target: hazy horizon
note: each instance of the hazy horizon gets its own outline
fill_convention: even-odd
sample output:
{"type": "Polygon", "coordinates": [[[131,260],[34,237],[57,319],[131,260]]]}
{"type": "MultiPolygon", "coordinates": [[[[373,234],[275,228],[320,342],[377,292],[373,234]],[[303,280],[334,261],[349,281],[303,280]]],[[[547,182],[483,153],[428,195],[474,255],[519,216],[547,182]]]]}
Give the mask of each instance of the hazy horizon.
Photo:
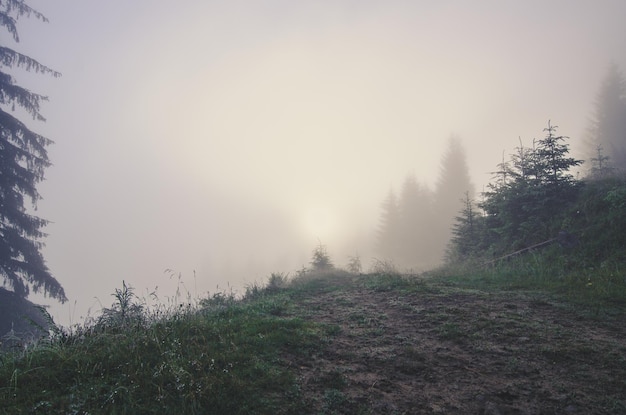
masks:
{"type": "Polygon", "coordinates": [[[367,267],[374,256],[372,245],[381,205],[390,188],[398,190],[407,174],[414,174],[421,183],[434,186],[448,138],[454,134],[463,142],[472,179],[478,192],[490,179],[490,171],[522,141],[529,145],[551,121],[568,137],[574,156],[582,157],[582,144],[597,91],[611,61],[626,70],[626,39],[622,34],[626,3],[618,1],[410,1],[289,2],[285,0],[214,2],[188,0],[172,6],[171,2],[148,0],[97,2],[93,0],[38,1],[26,1],[50,19],[48,25],[31,18],[17,21],[21,40],[15,49],[63,73],[61,78],[16,73],[19,83],[50,98],[42,109],[46,124],[25,120],[31,128],[56,142],[48,149],[53,166],[47,170],[37,214],[50,221],[44,254],[52,273],[65,288],[70,303],[52,306],[53,315],[61,324],[78,323],[82,315],[112,303],[110,295],[125,279],[140,295],[158,286],[162,297],[175,295],[178,273],[193,296],[263,280],[272,272],[294,272],[309,263],[311,251],[320,242],[326,245],[336,265],[344,266],[357,251],[367,267]]]}

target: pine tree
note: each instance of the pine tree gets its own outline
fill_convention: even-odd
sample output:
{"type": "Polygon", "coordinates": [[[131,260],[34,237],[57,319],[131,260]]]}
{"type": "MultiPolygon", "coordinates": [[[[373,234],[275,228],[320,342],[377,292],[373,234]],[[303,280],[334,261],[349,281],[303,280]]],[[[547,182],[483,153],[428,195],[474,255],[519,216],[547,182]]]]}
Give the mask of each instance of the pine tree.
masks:
{"type": "Polygon", "coordinates": [[[571,168],[580,165],[583,161],[568,157],[569,147],[565,142],[568,137],[556,135],[557,127],[548,122],[548,127],[544,129],[546,136],[540,140],[533,140],[533,148],[526,148],[521,145],[512,157],[509,173],[510,180],[503,184],[489,185],[489,191],[484,194],[484,201],[479,205],[485,212],[485,227],[489,230],[484,236],[504,250],[515,250],[537,243],[554,236],[558,229],[551,229],[547,227],[551,220],[562,211],[567,204],[575,200],[580,185],[569,172],[571,168]]]}
{"type": "Polygon", "coordinates": [[[596,147],[596,155],[590,159],[591,167],[589,174],[589,178],[593,180],[598,180],[607,178],[613,174],[614,168],[610,164],[610,157],[605,154],[602,145],[598,144],[596,147]]]}
{"type": "Polygon", "coordinates": [[[437,214],[432,216],[433,236],[430,243],[437,249],[435,254],[439,260],[443,257],[446,247],[452,236],[452,228],[455,218],[462,206],[461,201],[466,192],[472,199],[474,194],[474,186],[471,181],[466,156],[465,150],[459,137],[451,136],[448,142],[448,148],[441,159],[439,176],[436,185],[434,197],[434,210],[437,214]]]}
{"type": "Polygon", "coordinates": [[[471,198],[468,190],[461,201],[463,206],[452,227],[452,237],[446,251],[446,261],[449,263],[460,262],[470,257],[476,253],[480,245],[479,234],[480,219],[474,202],[471,198]]]}
{"type": "Polygon", "coordinates": [[[329,271],[335,268],[329,255],[326,246],[321,244],[321,241],[313,251],[312,256],[310,263],[313,270],[318,271],[329,271]]]}
{"type": "Polygon", "coordinates": [[[549,120],[548,125],[544,130],[547,134],[545,137],[537,142],[536,154],[538,171],[537,175],[539,179],[544,181],[548,185],[554,187],[570,186],[574,181],[573,175],[569,172],[571,168],[579,165],[584,162],[567,156],[569,152],[569,146],[565,144],[565,140],[570,137],[556,135],[557,126],[552,126],[549,120]]]}
{"type": "Polygon", "coordinates": [[[520,145],[516,148],[514,153],[512,154],[508,172],[511,180],[508,184],[512,182],[523,183],[529,185],[538,183],[540,174],[536,149],[536,140],[533,140],[533,146],[530,148],[523,145],[521,138],[519,138],[520,145]]]}
{"type": "Polygon", "coordinates": [[[626,173],[626,82],[618,66],[612,62],[602,82],[595,101],[595,108],[590,127],[591,145],[594,154],[599,145],[609,158],[612,166],[621,173],[626,173]]]}
{"type": "Polygon", "coordinates": [[[382,209],[379,227],[377,233],[377,252],[384,258],[390,260],[396,259],[400,242],[401,225],[398,200],[394,191],[390,189],[386,198],[382,204],[382,209]]]}
{"type": "MultiPolygon", "coordinates": [[[[549,122],[544,131],[547,135],[542,139],[537,141],[536,154],[538,173],[541,185],[534,203],[535,221],[545,223],[560,213],[564,207],[575,200],[578,194],[580,182],[576,181],[570,170],[574,167],[581,165],[583,161],[568,156],[570,147],[565,142],[568,137],[555,134],[558,127],[553,125],[549,122]]],[[[558,230],[545,229],[544,237],[548,238],[558,230]]]]}
{"type": "Polygon", "coordinates": [[[495,181],[489,184],[494,189],[503,188],[509,184],[511,173],[512,172],[510,162],[505,160],[504,152],[503,150],[502,161],[496,166],[498,170],[491,172],[492,177],[495,181]]]}
{"type": "MultiPolygon", "coordinates": [[[[46,121],[40,112],[40,103],[48,99],[16,84],[9,71],[16,68],[57,77],[59,73],[20,53],[5,45],[0,45],[0,275],[8,286],[18,295],[24,298],[28,296],[31,285],[35,292],[41,291],[45,294],[62,301],[66,300],[63,288],[51,274],[40,251],[43,246],[41,239],[46,235],[42,230],[48,222],[28,212],[24,199],[30,199],[33,209],[41,198],[36,186],[44,177],[44,169],[50,165],[46,148],[52,141],[34,132],[14,115],[16,107],[29,114],[34,120],[46,121]]],[[[0,24],[10,35],[16,45],[19,41],[16,21],[21,17],[32,17],[47,23],[46,17],[26,4],[23,0],[1,0],[0,5],[0,24]]]]}
{"type": "Polygon", "coordinates": [[[399,264],[407,268],[423,269],[436,265],[440,258],[433,254],[433,228],[432,193],[428,187],[419,183],[412,173],[405,178],[399,200],[399,209],[401,228],[400,233],[399,264]]]}

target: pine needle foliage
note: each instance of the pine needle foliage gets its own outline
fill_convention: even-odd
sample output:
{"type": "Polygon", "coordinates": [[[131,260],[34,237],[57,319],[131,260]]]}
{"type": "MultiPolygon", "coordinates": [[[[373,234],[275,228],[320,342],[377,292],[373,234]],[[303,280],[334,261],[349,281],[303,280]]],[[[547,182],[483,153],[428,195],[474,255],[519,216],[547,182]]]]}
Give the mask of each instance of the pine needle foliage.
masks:
{"type": "Polygon", "coordinates": [[[481,256],[486,260],[529,247],[555,237],[564,227],[558,221],[576,201],[583,183],[572,176],[570,169],[579,165],[583,162],[568,156],[569,147],[566,141],[567,137],[556,134],[557,127],[548,122],[543,139],[533,141],[532,147],[519,146],[509,161],[500,163],[493,182],[488,185],[488,190],[482,194],[483,200],[477,204],[478,209],[474,209],[474,202],[468,196],[464,201],[464,207],[453,226],[453,236],[449,249],[448,261],[460,261],[474,259],[481,256]]]}
{"type": "MultiPolygon", "coordinates": [[[[40,250],[43,246],[42,238],[46,236],[43,229],[48,222],[31,213],[26,203],[29,198],[33,209],[41,198],[36,185],[44,179],[44,171],[50,164],[46,148],[52,141],[33,131],[14,115],[17,108],[23,110],[35,120],[46,121],[40,112],[40,102],[48,100],[45,96],[32,92],[16,83],[9,71],[18,69],[49,75],[56,77],[60,74],[35,60],[14,50],[3,43],[0,47],[0,279],[17,294],[24,298],[28,296],[31,287],[36,292],[40,292],[64,302],[67,298],[60,283],[51,274],[46,265],[40,250]]],[[[0,5],[0,26],[10,34],[14,43],[20,42],[16,23],[20,17],[33,17],[44,22],[48,21],[43,15],[20,0],[1,0],[0,5]]]]}
{"type": "Polygon", "coordinates": [[[532,147],[519,147],[509,162],[503,161],[498,167],[497,175],[479,204],[466,197],[465,206],[457,218],[449,248],[446,267],[438,272],[459,274],[471,286],[482,280],[492,285],[513,288],[529,288],[561,292],[594,304],[626,301],[626,281],[623,276],[626,269],[626,238],[623,231],[626,227],[626,179],[618,175],[594,175],[581,179],[575,179],[569,170],[583,162],[568,156],[568,147],[564,137],[556,134],[556,128],[549,123],[544,140],[534,140],[532,147]]]}

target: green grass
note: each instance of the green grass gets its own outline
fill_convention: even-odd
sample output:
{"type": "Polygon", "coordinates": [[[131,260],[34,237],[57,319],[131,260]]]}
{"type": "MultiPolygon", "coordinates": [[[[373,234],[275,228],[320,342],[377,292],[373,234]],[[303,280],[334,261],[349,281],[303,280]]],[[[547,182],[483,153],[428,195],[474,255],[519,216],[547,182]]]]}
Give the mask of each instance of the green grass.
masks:
{"type": "MultiPolygon", "coordinates": [[[[320,310],[302,308],[310,299],[323,294],[336,299],[337,305],[348,309],[341,327],[372,339],[384,338],[386,327],[394,324],[383,309],[365,310],[357,298],[346,295],[349,290],[359,290],[389,297],[389,304],[437,324],[433,332],[437,339],[461,347],[475,347],[504,339],[516,339],[526,323],[516,310],[500,313],[498,320],[484,316],[468,318],[454,302],[440,303],[444,298],[461,299],[469,295],[487,298],[495,292],[526,291],[537,305],[556,297],[580,311],[589,310],[596,316],[606,316],[617,310],[615,315],[623,316],[626,294],[623,270],[618,265],[575,271],[564,258],[545,256],[528,256],[491,267],[440,268],[429,276],[403,275],[394,271],[359,276],[343,272],[302,273],[292,280],[281,274],[273,274],[266,285],[251,284],[242,298],[220,292],[200,301],[148,309],[125,284],[114,294],[115,304],[89,325],[56,331],[51,337],[27,348],[0,354],[0,414],[141,414],[164,413],[193,414],[278,414],[311,413],[311,398],[303,393],[297,367],[316,361],[332,338],[343,331],[339,325],[315,323],[308,316],[320,310]],[[424,296],[430,299],[429,312],[424,315],[414,301],[424,296]]],[[[319,413],[349,413],[346,408],[355,408],[346,389],[350,386],[343,368],[336,366],[332,371],[319,373],[318,382],[323,393],[317,399],[319,413]]],[[[572,341],[571,345],[551,344],[542,347],[540,355],[553,360],[596,353],[572,341]]],[[[427,356],[411,342],[403,346],[404,353],[411,358],[403,365],[404,373],[425,373],[427,356]]],[[[513,373],[520,370],[521,361],[512,355],[504,369],[513,373]]],[[[547,325],[543,323],[525,337],[531,338],[534,333],[546,334],[547,325]]],[[[623,356],[612,356],[610,362],[623,362],[623,356]]]]}
{"type": "Polygon", "coordinates": [[[471,289],[490,290],[524,290],[535,291],[557,296],[576,306],[582,306],[597,314],[611,314],[614,308],[623,309],[626,304],[626,266],[620,261],[604,262],[595,266],[581,266],[580,261],[576,256],[576,252],[563,252],[559,247],[539,253],[528,253],[517,258],[486,266],[479,264],[468,264],[445,266],[430,273],[434,280],[449,286],[471,289]]]}
{"type": "Polygon", "coordinates": [[[136,414],[147,413],[214,414],[297,413],[304,408],[296,380],[290,371],[288,357],[295,356],[305,357],[317,349],[321,338],[327,335],[324,328],[288,314],[288,297],[280,293],[265,295],[259,292],[254,299],[236,300],[221,294],[202,301],[196,307],[182,306],[159,318],[135,312],[113,321],[109,318],[133,304],[118,301],[117,306],[109,310],[108,319],[40,343],[26,350],[0,355],[0,413],[9,414],[67,413],[86,414],[136,414]]]}

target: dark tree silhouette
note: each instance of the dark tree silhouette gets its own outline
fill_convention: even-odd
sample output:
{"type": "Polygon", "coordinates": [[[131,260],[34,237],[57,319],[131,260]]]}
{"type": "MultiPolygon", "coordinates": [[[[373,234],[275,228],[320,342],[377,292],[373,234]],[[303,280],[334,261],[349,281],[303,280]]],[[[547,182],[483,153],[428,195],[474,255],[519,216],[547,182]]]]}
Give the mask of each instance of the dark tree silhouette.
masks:
{"type": "MultiPolygon", "coordinates": [[[[17,107],[28,114],[35,120],[45,121],[40,112],[40,103],[48,98],[15,84],[14,78],[9,72],[17,68],[58,77],[59,73],[20,53],[4,44],[8,38],[4,37],[0,49],[0,275],[15,294],[23,298],[27,297],[31,286],[35,292],[41,291],[45,294],[62,301],[66,300],[63,288],[51,274],[40,251],[43,245],[41,240],[46,234],[41,230],[48,222],[30,213],[25,204],[25,199],[30,199],[33,209],[40,198],[36,186],[44,177],[44,169],[50,165],[46,148],[52,141],[34,132],[14,115],[17,107]]],[[[22,0],[1,0],[0,5],[0,24],[9,34],[15,45],[19,42],[17,27],[17,20],[21,17],[33,17],[47,23],[45,16],[30,7],[22,0]]]]}
{"type": "Polygon", "coordinates": [[[521,138],[519,138],[520,145],[515,149],[515,153],[511,154],[511,162],[505,165],[508,167],[508,175],[511,181],[527,183],[528,185],[531,181],[536,184],[540,175],[537,155],[535,146],[537,141],[533,139],[533,147],[530,148],[523,145],[521,138]]]}
{"type": "Polygon", "coordinates": [[[557,127],[548,122],[548,127],[544,129],[546,136],[540,140],[533,140],[533,148],[526,148],[521,145],[512,157],[507,181],[488,186],[488,191],[483,194],[484,198],[480,206],[486,214],[485,220],[488,231],[484,237],[500,240],[498,245],[504,249],[520,249],[554,236],[558,230],[548,228],[551,219],[561,212],[564,206],[575,199],[580,185],[569,172],[571,168],[580,165],[583,161],[568,157],[569,147],[565,142],[568,137],[556,135],[557,127]]]}
{"type": "Polygon", "coordinates": [[[543,131],[547,133],[545,137],[537,142],[536,157],[537,178],[543,181],[550,186],[557,187],[570,185],[574,182],[574,178],[570,171],[570,169],[583,163],[583,161],[568,157],[569,147],[564,141],[570,137],[556,135],[557,126],[552,126],[549,120],[548,125],[543,131]]]}
{"type": "Polygon", "coordinates": [[[446,252],[446,262],[451,263],[463,261],[475,254],[480,248],[479,228],[481,227],[480,217],[477,212],[477,208],[468,191],[461,201],[463,206],[452,227],[452,236],[446,252]]]}

